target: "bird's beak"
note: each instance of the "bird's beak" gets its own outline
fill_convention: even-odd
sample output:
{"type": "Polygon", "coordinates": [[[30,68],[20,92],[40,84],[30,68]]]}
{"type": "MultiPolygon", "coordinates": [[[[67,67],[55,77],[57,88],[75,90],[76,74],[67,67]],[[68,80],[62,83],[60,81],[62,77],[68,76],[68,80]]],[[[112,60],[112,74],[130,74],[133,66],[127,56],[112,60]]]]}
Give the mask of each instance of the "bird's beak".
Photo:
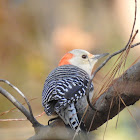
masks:
{"type": "Polygon", "coordinates": [[[110,54],[108,53],[102,53],[104,54],[100,54],[94,55],[93,59],[99,59],[108,55],[110,54]]]}

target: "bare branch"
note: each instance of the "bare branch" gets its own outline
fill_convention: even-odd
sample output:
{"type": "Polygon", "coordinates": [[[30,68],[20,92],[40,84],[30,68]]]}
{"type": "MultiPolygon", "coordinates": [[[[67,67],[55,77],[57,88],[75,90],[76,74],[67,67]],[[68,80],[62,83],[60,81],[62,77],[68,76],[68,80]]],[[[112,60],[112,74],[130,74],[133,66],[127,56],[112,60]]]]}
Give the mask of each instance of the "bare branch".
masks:
{"type": "Polygon", "coordinates": [[[139,45],[140,45],[140,42],[137,43],[132,45],[131,48],[133,48],[139,45]]]}
{"type": "Polygon", "coordinates": [[[1,87],[0,88],[0,93],[3,95],[11,102],[22,112],[33,125],[35,127],[42,126],[34,117],[32,118],[30,113],[19,101],[15,99],[15,97],[11,95],[11,94],[1,87]]]}
{"type": "Polygon", "coordinates": [[[19,102],[14,98],[11,94],[1,87],[0,88],[0,93],[3,95],[11,102],[27,117],[27,119],[31,121],[30,118],[30,114],[28,110],[19,102]]]}
{"type": "Polygon", "coordinates": [[[7,84],[17,91],[25,100],[26,104],[27,103],[30,113],[30,114],[33,120],[34,118],[30,104],[28,100],[22,92],[15,86],[11,84],[8,80],[0,79],[0,82],[3,82],[7,84]]]}
{"type": "MultiPolygon", "coordinates": [[[[130,68],[119,78],[115,80],[114,79],[114,84],[112,84],[106,92],[99,97],[94,106],[99,112],[94,111],[94,110],[89,107],[86,115],[85,116],[86,119],[85,120],[86,127],[89,128],[91,124],[91,120],[95,114],[95,117],[92,125],[90,131],[92,131],[96,129],[107,121],[108,114],[109,110],[110,110],[110,113],[109,119],[113,118],[115,116],[127,106],[132,105],[137,101],[140,99],[140,77],[140,61],[137,62],[137,63],[130,68]],[[125,104],[125,106],[123,103],[119,101],[121,96],[121,98],[122,98],[125,104]],[[112,99],[113,99],[113,104],[111,108],[111,111],[110,108],[110,107],[112,99]],[[119,109],[119,105],[120,107],[120,111],[118,111],[119,109]],[[120,97],[117,96],[119,95],[120,97]],[[120,106],[119,104],[120,102],[120,106]]],[[[80,114],[84,113],[81,109],[81,111],[80,114]]]]}

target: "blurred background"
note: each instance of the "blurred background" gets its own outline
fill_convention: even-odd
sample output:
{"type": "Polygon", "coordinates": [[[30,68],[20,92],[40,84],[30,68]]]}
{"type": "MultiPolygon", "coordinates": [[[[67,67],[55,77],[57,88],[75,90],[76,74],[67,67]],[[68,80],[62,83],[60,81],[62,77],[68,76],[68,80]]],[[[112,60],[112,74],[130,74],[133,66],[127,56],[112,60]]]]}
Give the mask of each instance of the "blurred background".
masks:
{"type": "MultiPolygon", "coordinates": [[[[63,55],[68,51],[79,48],[84,49],[95,54],[108,52],[110,54],[124,47],[126,44],[130,35],[134,18],[134,0],[58,0],[3,0],[5,1],[0,0],[0,75],[0,79],[6,79],[16,86],[25,94],[28,99],[37,98],[31,101],[32,108],[35,116],[43,112],[43,108],[41,104],[41,96],[44,82],[49,72],[56,67],[63,55]]],[[[139,112],[140,101],[137,104],[129,108],[134,117],[132,117],[126,109],[119,114],[119,120],[116,127],[117,117],[108,122],[107,129],[105,135],[105,140],[125,140],[123,139],[132,140],[139,140],[140,138],[139,130],[138,126],[140,126],[140,110],[139,112]]],[[[28,121],[12,121],[8,122],[0,122],[0,138],[4,140],[8,140],[15,139],[13,140],[26,139],[34,135],[34,131],[31,125],[28,121]]],[[[139,56],[140,52],[140,47],[132,49],[127,60],[126,70],[139,56]]],[[[0,113],[12,109],[14,106],[0,94],[0,113]]],[[[1,115],[0,119],[17,118],[25,118],[17,109],[5,115],[1,115]]],[[[102,140],[105,130],[106,124],[90,134],[94,136],[94,140],[102,140]]],[[[25,101],[12,89],[2,83],[0,85],[11,93],[22,103],[25,101]]],[[[100,73],[101,77],[110,69],[115,59],[112,59],[104,68],[100,73]]],[[[140,28],[140,0],[137,0],[138,4],[137,21],[135,30],[140,28]]],[[[47,124],[48,117],[44,115],[38,118],[39,123],[47,124]]],[[[140,33],[136,37],[135,42],[140,41],[140,33]]],[[[96,83],[100,84],[100,78],[98,78],[96,83]]]]}

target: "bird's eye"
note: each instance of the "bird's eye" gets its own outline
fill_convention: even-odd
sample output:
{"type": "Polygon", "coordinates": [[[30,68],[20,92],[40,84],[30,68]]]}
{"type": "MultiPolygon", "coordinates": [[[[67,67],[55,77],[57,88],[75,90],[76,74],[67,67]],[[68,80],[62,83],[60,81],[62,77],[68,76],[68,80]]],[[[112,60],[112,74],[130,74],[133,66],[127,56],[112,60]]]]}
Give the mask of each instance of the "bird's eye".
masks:
{"type": "Polygon", "coordinates": [[[82,58],[85,59],[87,58],[87,55],[82,55],[82,58]]]}

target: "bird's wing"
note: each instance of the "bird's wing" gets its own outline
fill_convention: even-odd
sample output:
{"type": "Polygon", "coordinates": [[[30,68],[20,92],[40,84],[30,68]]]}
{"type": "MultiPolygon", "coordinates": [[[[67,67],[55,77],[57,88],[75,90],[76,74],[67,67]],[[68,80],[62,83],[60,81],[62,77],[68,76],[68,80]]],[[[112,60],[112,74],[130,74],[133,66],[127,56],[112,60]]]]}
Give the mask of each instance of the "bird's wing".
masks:
{"type": "MultiPolygon", "coordinates": [[[[43,91],[42,96],[42,102],[44,107],[46,108],[45,111],[48,115],[48,112],[53,112],[55,107],[55,111],[58,112],[61,108],[67,106],[65,105],[72,103],[70,102],[75,102],[79,99],[86,94],[87,85],[90,79],[89,78],[88,74],[83,70],[75,66],[71,65],[66,65],[58,67],[50,73],[45,82],[43,91]]],[[[91,85],[91,88],[93,88],[93,85],[91,85]]]]}

